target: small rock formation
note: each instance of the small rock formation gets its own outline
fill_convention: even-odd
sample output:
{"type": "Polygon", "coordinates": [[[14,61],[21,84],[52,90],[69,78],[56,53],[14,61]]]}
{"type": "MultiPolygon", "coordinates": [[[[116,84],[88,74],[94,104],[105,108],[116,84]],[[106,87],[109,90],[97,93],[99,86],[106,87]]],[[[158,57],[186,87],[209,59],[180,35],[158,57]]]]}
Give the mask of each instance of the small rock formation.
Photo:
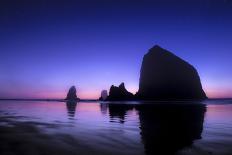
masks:
{"type": "Polygon", "coordinates": [[[102,90],[101,93],[101,98],[100,96],[99,100],[102,101],[106,100],[108,95],[107,90],[102,90]]]}
{"type": "Polygon", "coordinates": [[[125,85],[124,87],[124,83],[122,83],[118,86],[120,87],[117,87],[113,85],[111,86],[110,90],[109,95],[106,100],[110,101],[114,101],[127,100],[132,100],[134,99],[134,95],[126,90],[125,85]]]}
{"type": "Polygon", "coordinates": [[[178,57],[170,52],[156,45],[150,49],[148,53],[144,55],[140,73],[139,89],[136,95],[137,98],[141,100],[167,100],[188,99],[207,99],[206,95],[202,88],[200,78],[196,69],[191,65],[187,62],[178,57]]]}
{"type": "Polygon", "coordinates": [[[72,101],[76,101],[79,100],[79,99],[76,94],[76,90],[75,86],[72,86],[69,90],[67,95],[66,100],[72,101]]]}

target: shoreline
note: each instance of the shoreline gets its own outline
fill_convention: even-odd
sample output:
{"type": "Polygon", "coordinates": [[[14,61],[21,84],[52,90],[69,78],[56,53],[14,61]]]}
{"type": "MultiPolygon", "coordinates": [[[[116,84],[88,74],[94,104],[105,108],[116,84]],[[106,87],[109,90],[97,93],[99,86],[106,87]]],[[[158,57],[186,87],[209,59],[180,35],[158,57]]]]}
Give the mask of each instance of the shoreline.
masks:
{"type": "MultiPolygon", "coordinates": [[[[106,100],[104,101],[96,99],[82,99],[75,101],[78,102],[102,102],[106,103],[108,102],[112,103],[113,101],[113,103],[122,102],[143,102],[147,103],[154,102],[194,102],[205,101],[222,100],[232,100],[232,98],[207,98],[209,99],[199,100],[183,100],[185,99],[181,100],[150,100],[152,101],[148,100],[125,100],[119,101],[121,100],[117,101],[118,100],[112,101],[108,101],[106,100]]],[[[0,97],[0,101],[46,101],[51,102],[49,101],[54,102],[54,101],[59,102],[69,102],[68,100],[62,99],[26,99],[20,98],[4,99],[5,98],[1,99],[0,97]]]]}

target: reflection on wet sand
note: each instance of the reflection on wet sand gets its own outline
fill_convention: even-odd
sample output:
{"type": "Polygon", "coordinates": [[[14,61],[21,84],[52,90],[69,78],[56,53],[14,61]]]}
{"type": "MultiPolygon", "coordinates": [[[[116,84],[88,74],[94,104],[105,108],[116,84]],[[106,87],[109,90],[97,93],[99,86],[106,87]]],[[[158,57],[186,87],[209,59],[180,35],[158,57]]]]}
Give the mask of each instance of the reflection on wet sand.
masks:
{"type": "Polygon", "coordinates": [[[125,116],[128,110],[135,108],[138,112],[139,116],[141,133],[141,138],[144,145],[146,155],[155,154],[173,154],[179,150],[183,148],[192,144],[195,139],[200,139],[203,128],[204,115],[206,111],[206,106],[202,104],[196,104],[168,103],[158,103],[154,104],[140,104],[136,105],[126,104],[108,104],[110,120],[115,117],[119,118],[122,124],[125,120],[125,116]]]}
{"type": "Polygon", "coordinates": [[[109,104],[108,106],[109,112],[110,122],[114,122],[116,118],[117,119],[118,119],[120,123],[124,123],[125,121],[125,117],[126,113],[128,110],[132,110],[133,109],[133,105],[125,104],[124,105],[118,104],[109,104]]]}
{"type": "Polygon", "coordinates": [[[68,112],[69,119],[73,119],[75,116],[76,109],[77,103],[76,101],[68,101],[67,103],[66,101],[67,114],[68,112]]]}
{"type": "Polygon", "coordinates": [[[221,100],[212,100],[207,103],[207,113],[206,106],[199,102],[193,103],[175,103],[153,103],[149,104],[141,102],[112,102],[91,102],[87,103],[79,102],[75,104],[58,102],[30,102],[14,101],[10,102],[6,101],[0,103],[0,154],[13,154],[17,155],[26,154],[65,154],[74,155],[78,154],[121,155],[134,154],[132,155],[169,154],[194,155],[203,154],[210,154],[227,155],[231,154],[231,143],[232,145],[231,134],[232,124],[231,113],[232,109],[231,100],[225,102],[221,100]],[[204,120],[204,129],[202,133],[203,124],[204,120]]]}
{"type": "Polygon", "coordinates": [[[105,115],[107,114],[108,106],[108,104],[100,103],[100,109],[102,114],[105,115]]]}

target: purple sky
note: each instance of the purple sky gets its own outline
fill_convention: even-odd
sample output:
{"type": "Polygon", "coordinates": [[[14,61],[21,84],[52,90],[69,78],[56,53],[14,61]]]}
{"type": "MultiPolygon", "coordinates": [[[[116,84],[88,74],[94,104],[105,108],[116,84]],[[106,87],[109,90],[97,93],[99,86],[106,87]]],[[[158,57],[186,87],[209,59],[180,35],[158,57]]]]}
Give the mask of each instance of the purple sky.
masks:
{"type": "Polygon", "coordinates": [[[174,2],[170,0],[92,0],[72,1],[68,0],[48,1],[20,1],[2,0],[0,4],[0,56],[1,60],[0,65],[0,98],[63,98],[70,86],[76,85],[79,98],[98,98],[102,89],[108,89],[113,84],[118,85],[124,81],[127,89],[134,93],[138,90],[139,73],[143,55],[153,46],[157,44],[166,49],[171,51],[195,66],[200,75],[204,89],[209,97],[232,97],[232,72],[231,68],[232,64],[231,57],[232,59],[232,22],[231,18],[232,12],[232,2],[228,0],[179,0],[174,2]]]}

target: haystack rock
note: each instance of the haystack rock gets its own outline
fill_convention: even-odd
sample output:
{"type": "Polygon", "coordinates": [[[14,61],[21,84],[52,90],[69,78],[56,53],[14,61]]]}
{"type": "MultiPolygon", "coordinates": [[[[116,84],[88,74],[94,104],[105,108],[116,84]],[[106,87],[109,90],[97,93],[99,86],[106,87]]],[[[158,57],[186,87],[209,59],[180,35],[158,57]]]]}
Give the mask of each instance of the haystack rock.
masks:
{"type": "Polygon", "coordinates": [[[144,55],[140,73],[139,89],[136,95],[137,98],[141,100],[171,100],[186,99],[190,100],[199,99],[207,99],[206,95],[202,88],[200,78],[196,69],[191,65],[187,62],[178,57],[172,53],[156,45],[150,49],[148,53],[144,55]]]}
{"type": "Polygon", "coordinates": [[[128,100],[132,100],[134,99],[134,95],[126,90],[125,85],[124,87],[124,83],[122,83],[118,86],[120,87],[117,87],[113,85],[112,85],[110,89],[109,96],[107,98],[108,101],[113,101],[128,100]]]}
{"type": "Polygon", "coordinates": [[[99,99],[99,100],[103,101],[106,100],[108,95],[107,90],[103,90],[101,91],[101,95],[99,99]]]}
{"type": "Polygon", "coordinates": [[[79,100],[79,99],[76,94],[76,90],[75,86],[72,86],[69,90],[67,95],[66,100],[69,100],[74,101],[79,100]]]}

